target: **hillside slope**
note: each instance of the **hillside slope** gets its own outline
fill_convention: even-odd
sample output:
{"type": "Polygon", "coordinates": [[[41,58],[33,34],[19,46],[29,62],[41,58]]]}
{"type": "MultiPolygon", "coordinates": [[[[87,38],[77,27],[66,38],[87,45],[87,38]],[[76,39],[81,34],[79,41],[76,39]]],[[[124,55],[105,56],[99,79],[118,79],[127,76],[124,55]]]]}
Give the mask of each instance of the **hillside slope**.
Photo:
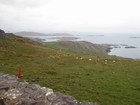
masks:
{"type": "Polygon", "coordinates": [[[34,42],[28,39],[12,35],[9,35],[4,37],[0,37],[0,72],[17,75],[18,68],[21,67],[23,71],[23,79],[31,83],[36,83],[46,87],[52,88],[55,91],[59,91],[65,94],[70,95],[75,97],[79,100],[83,100],[100,103],[102,105],[117,105],[139,105],[140,103],[139,96],[140,98],[140,82],[139,84],[140,78],[140,60],[125,59],[119,58],[112,58],[83,55],[84,54],[67,53],[60,50],[53,49],[49,47],[36,42],[34,42]]]}
{"type": "Polygon", "coordinates": [[[60,41],[56,42],[48,42],[45,44],[53,48],[58,49],[65,51],[70,52],[81,54],[91,55],[98,56],[107,56],[107,54],[110,48],[108,48],[110,47],[106,45],[94,44],[89,42],[83,41],[60,41]]]}

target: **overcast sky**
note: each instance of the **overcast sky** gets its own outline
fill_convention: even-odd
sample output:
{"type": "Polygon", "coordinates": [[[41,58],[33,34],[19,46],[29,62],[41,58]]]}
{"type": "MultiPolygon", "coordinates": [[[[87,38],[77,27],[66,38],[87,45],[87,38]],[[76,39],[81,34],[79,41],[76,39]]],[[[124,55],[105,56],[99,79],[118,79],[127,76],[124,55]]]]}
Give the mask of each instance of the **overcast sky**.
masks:
{"type": "Polygon", "coordinates": [[[32,31],[48,33],[53,32],[73,32],[100,33],[140,33],[140,0],[0,0],[0,28],[10,32],[23,31],[32,31]]]}

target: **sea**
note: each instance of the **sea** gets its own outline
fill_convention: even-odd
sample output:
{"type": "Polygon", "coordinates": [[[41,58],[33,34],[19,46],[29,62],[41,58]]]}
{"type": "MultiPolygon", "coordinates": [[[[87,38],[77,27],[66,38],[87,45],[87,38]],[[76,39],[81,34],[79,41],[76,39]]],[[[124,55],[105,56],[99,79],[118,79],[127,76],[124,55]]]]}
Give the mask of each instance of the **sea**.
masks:
{"type": "Polygon", "coordinates": [[[93,43],[102,44],[108,44],[113,45],[110,47],[112,47],[111,51],[107,54],[112,55],[114,55],[122,57],[137,59],[140,59],[140,38],[139,36],[123,35],[111,35],[97,36],[99,35],[93,36],[95,35],[91,36],[93,35],[85,36],[87,35],[83,35],[79,37],[82,37],[78,40],[83,40],[88,41],[93,43]],[[130,48],[125,48],[129,46],[130,48]],[[134,48],[131,48],[132,46],[134,48]]]}
{"type": "MultiPolygon", "coordinates": [[[[140,34],[133,35],[129,34],[130,35],[125,34],[105,35],[82,35],[78,34],[80,35],[74,35],[69,37],[77,37],[79,38],[73,41],[87,41],[92,43],[101,44],[109,44],[112,48],[110,52],[107,54],[112,55],[114,55],[122,57],[137,59],[140,59],[140,34]]],[[[37,38],[46,39],[44,40],[48,42],[52,41],[56,41],[59,40],[54,38],[57,37],[66,37],[64,36],[32,36],[33,38],[37,38]]]]}

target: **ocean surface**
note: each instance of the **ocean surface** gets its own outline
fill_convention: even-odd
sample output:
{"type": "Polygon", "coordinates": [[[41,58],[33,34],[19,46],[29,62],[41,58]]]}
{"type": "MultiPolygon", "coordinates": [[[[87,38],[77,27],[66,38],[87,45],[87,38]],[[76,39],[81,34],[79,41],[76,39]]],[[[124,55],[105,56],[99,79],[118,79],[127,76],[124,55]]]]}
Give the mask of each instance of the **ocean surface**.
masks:
{"type": "Polygon", "coordinates": [[[115,46],[112,46],[111,52],[107,54],[112,55],[114,55],[124,57],[138,59],[140,59],[140,40],[139,36],[135,36],[135,38],[132,38],[131,34],[130,36],[124,35],[113,35],[115,36],[111,35],[113,36],[110,35],[106,36],[108,35],[102,36],[83,36],[85,35],[79,37],[82,37],[78,40],[83,40],[88,41],[93,43],[104,44],[115,44],[115,46]],[[137,48],[124,48],[127,46],[133,46],[137,48]]]}
{"type": "MultiPolygon", "coordinates": [[[[76,37],[80,38],[75,40],[78,41],[86,41],[99,44],[112,44],[115,46],[111,46],[112,48],[110,53],[107,54],[112,55],[114,55],[124,57],[138,59],[140,59],[140,35],[126,35],[120,34],[122,35],[98,35],[100,36],[96,35],[79,35],[69,36],[72,37],[76,37]],[[133,46],[137,48],[124,48],[127,46],[133,46]]],[[[67,37],[65,36],[33,36],[31,37],[45,39],[47,41],[56,41],[59,40],[54,38],[56,37],[67,37]],[[51,39],[52,38],[54,39],[51,39]]]]}

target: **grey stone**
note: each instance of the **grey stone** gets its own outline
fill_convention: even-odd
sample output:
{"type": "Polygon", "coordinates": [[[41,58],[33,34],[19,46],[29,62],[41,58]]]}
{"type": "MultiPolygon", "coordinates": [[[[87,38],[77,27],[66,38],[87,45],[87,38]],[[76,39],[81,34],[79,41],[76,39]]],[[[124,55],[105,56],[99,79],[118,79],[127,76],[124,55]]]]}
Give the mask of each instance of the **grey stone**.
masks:
{"type": "Polygon", "coordinates": [[[43,87],[37,84],[29,84],[29,83],[25,81],[23,82],[19,82],[17,77],[15,76],[2,73],[0,73],[0,105],[98,105],[97,103],[87,102],[80,102],[74,98],[75,97],[65,95],[59,92],[53,92],[53,90],[49,88],[43,87]]]}
{"type": "Polygon", "coordinates": [[[0,105],[5,105],[4,101],[0,99],[0,105]]]}
{"type": "Polygon", "coordinates": [[[63,95],[62,93],[56,92],[56,93],[49,95],[48,98],[49,101],[52,102],[53,105],[57,105],[55,104],[60,105],[77,105],[78,102],[74,97],[70,96],[63,95]]]}
{"type": "Polygon", "coordinates": [[[5,32],[4,31],[0,29],[0,37],[5,35],[5,32]]]}

